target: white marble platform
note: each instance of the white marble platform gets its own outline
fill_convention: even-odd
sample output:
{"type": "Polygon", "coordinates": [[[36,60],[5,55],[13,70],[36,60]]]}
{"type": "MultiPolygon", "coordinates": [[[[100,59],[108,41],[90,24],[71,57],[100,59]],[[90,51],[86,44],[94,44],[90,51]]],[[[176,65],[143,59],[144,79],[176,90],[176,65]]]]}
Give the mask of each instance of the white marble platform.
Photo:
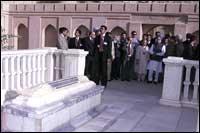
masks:
{"type": "Polygon", "coordinates": [[[29,131],[33,132],[37,131],[41,132],[52,131],[58,129],[64,125],[68,125],[69,127],[74,128],[79,125],[80,121],[78,119],[80,116],[82,121],[84,120],[86,121],[92,118],[88,113],[94,110],[96,106],[100,105],[101,101],[101,94],[103,91],[103,86],[97,86],[94,82],[90,81],[83,77],[79,78],[70,78],[66,80],[62,80],[54,82],[51,82],[47,84],[43,84],[39,86],[31,88],[30,90],[22,91],[18,97],[11,101],[7,102],[3,109],[3,130],[8,131],[29,131]]]}

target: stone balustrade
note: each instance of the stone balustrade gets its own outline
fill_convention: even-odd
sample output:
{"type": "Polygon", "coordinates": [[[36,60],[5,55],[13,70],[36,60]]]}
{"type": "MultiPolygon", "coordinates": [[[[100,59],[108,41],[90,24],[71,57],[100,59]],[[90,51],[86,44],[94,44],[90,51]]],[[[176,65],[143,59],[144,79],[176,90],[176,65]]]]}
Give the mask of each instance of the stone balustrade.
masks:
{"type": "Polygon", "coordinates": [[[44,82],[47,81],[45,74],[48,68],[47,69],[47,64],[45,64],[45,59],[48,54],[48,50],[46,49],[40,49],[35,50],[27,50],[7,51],[2,51],[1,54],[1,80],[2,86],[1,84],[1,89],[11,90],[24,89],[44,82]]]}
{"type": "MultiPolygon", "coordinates": [[[[85,59],[86,54],[87,56],[87,52],[80,50],[69,49],[68,51],[59,50],[55,48],[46,48],[42,49],[19,50],[13,51],[1,51],[1,89],[4,93],[8,90],[20,90],[29,88],[39,84],[60,79],[74,76],[78,76],[80,77],[84,75],[85,59]]],[[[5,99],[3,98],[2,102],[5,99]]]]}
{"type": "Polygon", "coordinates": [[[176,106],[180,107],[180,106],[197,108],[199,104],[198,102],[199,92],[199,61],[185,60],[181,58],[174,57],[170,57],[165,59],[164,58],[165,68],[164,81],[163,88],[162,97],[160,101],[161,104],[168,105],[176,106]]]}
{"type": "Polygon", "coordinates": [[[128,3],[124,2],[120,3],[106,3],[101,3],[52,3],[47,3],[27,4],[11,4],[3,6],[2,9],[4,11],[8,11],[11,13],[31,13],[29,12],[36,13],[41,13],[50,12],[54,13],[63,12],[79,12],[77,13],[84,12],[107,12],[113,13],[111,12],[132,13],[161,13],[172,14],[170,13],[177,14],[198,14],[199,12],[199,4],[195,3],[170,3],[172,2],[166,3],[160,3],[156,2],[146,3],[128,3]],[[132,7],[134,8],[129,8],[132,7]]]}

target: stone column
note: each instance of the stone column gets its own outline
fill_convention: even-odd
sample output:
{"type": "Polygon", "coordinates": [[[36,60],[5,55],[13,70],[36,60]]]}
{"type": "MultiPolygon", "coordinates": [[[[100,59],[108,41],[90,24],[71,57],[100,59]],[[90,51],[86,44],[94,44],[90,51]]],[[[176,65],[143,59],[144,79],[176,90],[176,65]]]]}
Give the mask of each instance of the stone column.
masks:
{"type": "Polygon", "coordinates": [[[35,48],[39,48],[43,47],[40,45],[42,45],[40,39],[41,41],[41,37],[40,24],[40,17],[38,16],[29,16],[29,48],[31,49],[35,48]],[[35,34],[36,33],[38,34],[35,34]]]}
{"type": "Polygon", "coordinates": [[[160,104],[173,106],[180,107],[181,105],[180,100],[181,90],[182,78],[183,66],[182,64],[183,58],[175,57],[168,57],[163,60],[165,64],[164,81],[163,85],[162,96],[160,100],[160,104]]]}
{"type": "Polygon", "coordinates": [[[142,23],[140,22],[130,22],[128,26],[128,33],[130,36],[132,31],[136,31],[137,33],[138,39],[140,39],[141,41],[142,37],[142,33],[143,35],[142,30],[142,23]]]}
{"type": "Polygon", "coordinates": [[[176,23],[174,27],[174,35],[180,34],[180,36],[181,34],[184,41],[186,38],[186,24],[182,23],[176,23]]]}

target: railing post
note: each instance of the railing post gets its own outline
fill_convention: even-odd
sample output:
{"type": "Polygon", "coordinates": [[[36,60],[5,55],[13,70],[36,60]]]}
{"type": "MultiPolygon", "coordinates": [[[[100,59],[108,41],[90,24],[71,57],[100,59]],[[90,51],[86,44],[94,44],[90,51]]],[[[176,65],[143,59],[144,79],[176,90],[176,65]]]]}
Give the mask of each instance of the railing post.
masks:
{"type": "Polygon", "coordinates": [[[80,76],[84,76],[85,61],[86,55],[89,53],[83,50],[74,49],[70,49],[66,51],[63,51],[64,57],[64,74],[63,72],[64,77],[77,76],[82,77],[80,76]]]}
{"type": "Polygon", "coordinates": [[[78,76],[83,76],[84,74],[85,67],[86,55],[89,53],[85,51],[80,51],[78,58],[78,63],[77,61],[78,65],[77,63],[78,67],[78,76]]]}
{"type": "Polygon", "coordinates": [[[182,63],[183,59],[182,58],[174,57],[168,57],[163,60],[165,64],[165,69],[164,80],[163,87],[162,96],[160,100],[160,104],[167,105],[169,105],[179,107],[181,106],[180,99],[181,92],[182,76],[183,67],[182,63]]]}

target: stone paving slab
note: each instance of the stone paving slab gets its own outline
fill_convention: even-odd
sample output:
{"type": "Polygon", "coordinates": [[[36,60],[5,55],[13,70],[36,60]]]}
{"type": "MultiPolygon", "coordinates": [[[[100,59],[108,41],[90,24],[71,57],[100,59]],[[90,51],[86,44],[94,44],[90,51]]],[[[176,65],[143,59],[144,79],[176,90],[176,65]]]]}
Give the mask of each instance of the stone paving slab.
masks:
{"type": "Polygon", "coordinates": [[[117,121],[108,129],[110,130],[114,130],[123,132],[127,132],[131,131],[132,128],[136,125],[137,121],[133,122],[132,120],[128,119],[122,119],[121,118],[117,119],[117,121]]]}
{"type": "Polygon", "coordinates": [[[141,131],[146,132],[171,132],[175,130],[175,127],[173,127],[166,125],[166,123],[158,119],[147,116],[145,118],[144,116],[144,120],[143,118],[141,122],[140,120],[140,123],[131,131],[137,132],[141,131]]]}
{"type": "Polygon", "coordinates": [[[167,125],[165,126],[169,125],[173,126],[173,127],[177,125],[178,121],[180,118],[181,112],[181,108],[175,108],[169,107],[165,106],[167,107],[162,106],[158,106],[153,108],[147,113],[146,112],[146,116],[148,116],[154,118],[155,118],[161,121],[166,122],[167,125]]]}
{"type": "Polygon", "coordinates": [[[153,107],[157,105],[158,104],[150,103],[140,102],[136,102],[133,107],[133,108],[130,109],[140,112],[146,113],[152,109],[153,107]]]}
{"type": "Polygon", "coordinates": [[[145,113],[136,111],[134,110],[129,110],[127,111],[120,116],[119,118],[125,119],[132,120],[132,124],[133,122],[136,123],[145,115],[145,113]]]}
{"type": "Polygon", "coordinates": [[[187,131],[191,132],[196,130],[197,111],[193,109],[189,108],[179,108],[167,106],[160,105],[159,102],[162,92],[162,84],[153,85],[153,84],[139,83],[135,81],[127,82],[116,81],[108,82],[108,86],[104,92],[102,98],[102,105],[96,110],[100,113],[80,127],[73,131],[87,132],[85,131],[92,132],[131,132],[129,131],[136,132],[169,132],[180,131],[182,132],[187,131]]]}
{"type": "Polygon", "coordinates": [[[102,129],[99,129],[99,127],[87,126],[83,126],[85,127],[81,127],[73,131],[74,132],[97,132],[102,129]]]}
{"type": "Polygon", "coordinates": [[[93,119],[86,124],[87,125],[91,125],[101,127],[102,129],[112,121],[112,119],[108,119],[100,117],[97,117],[93,119]]]}
{"type": "Polygon", "coordinates": [[[112,120],[116,118],[121,114],[112,112],[107,111],[102,112],[99,116],[96,117],[98,117],[112,120]]]}
{"type": "Polygon", "coordinates": [[[197,110],[189,108],[184,108],[181,110],[183,110],[181,115],[180,117],[180,121],[177,126],[176,131],[177,132],[196,132],[196,125],[198,113],[197,110]]]}

